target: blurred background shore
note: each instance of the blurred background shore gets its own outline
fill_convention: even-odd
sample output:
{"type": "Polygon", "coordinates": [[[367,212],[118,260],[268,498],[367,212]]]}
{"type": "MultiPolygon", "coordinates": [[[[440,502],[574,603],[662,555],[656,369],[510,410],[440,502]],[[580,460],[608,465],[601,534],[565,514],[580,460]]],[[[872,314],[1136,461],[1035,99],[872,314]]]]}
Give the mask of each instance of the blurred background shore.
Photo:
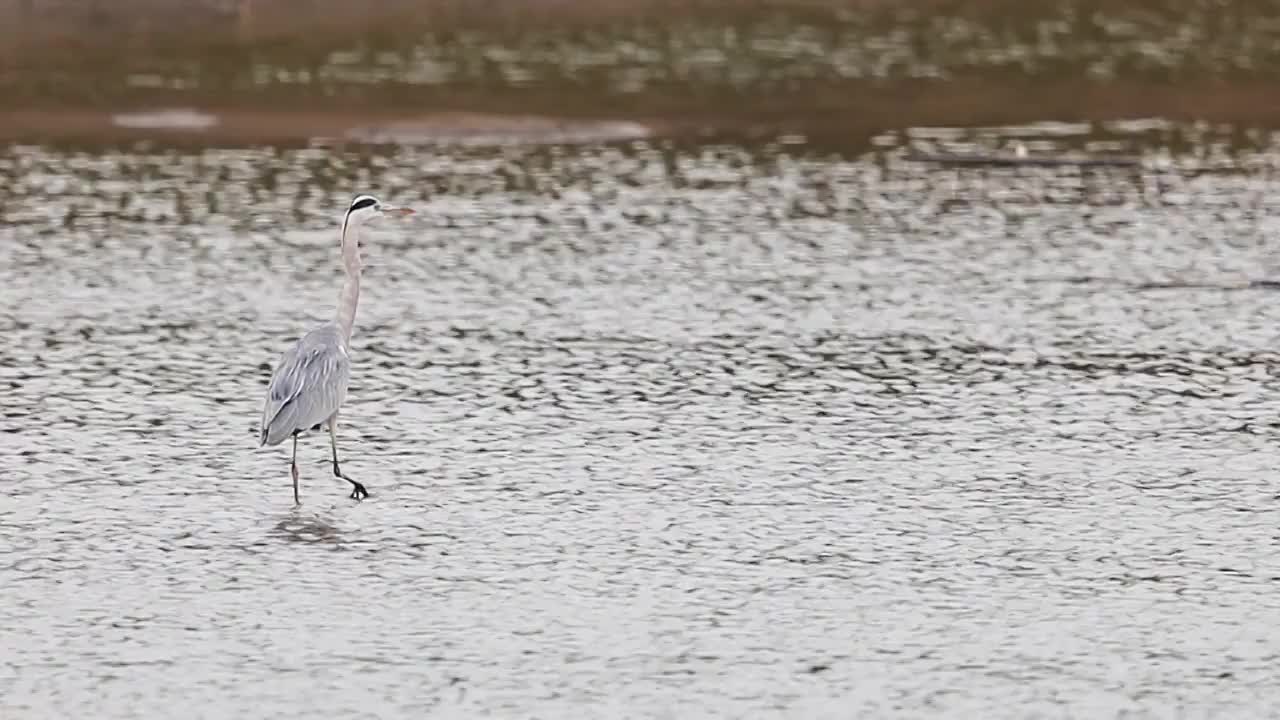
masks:
{"type": "Polygon", "coordinates": [[[811,143],[858,149],[885,130],[903,127],[1005,125],[1045,121],[1086,122],[1153,117],[1267,128],[1280,124],[1280,1],[1258,0],[1223,3],[1170,0],[1044,2],[1040,1],[723,0],[719,2],[519,0],[510,2],[281,0],[96,1],[2,0],[0,9],[0,87],[8,107],[0,113],[0,139],[106,141],[138,136],[200,142],[305,142],[324,137],[396,142],[513,138],[526,142],[617,139],[655,135],[740,140],[797,135],[811,143]]]}

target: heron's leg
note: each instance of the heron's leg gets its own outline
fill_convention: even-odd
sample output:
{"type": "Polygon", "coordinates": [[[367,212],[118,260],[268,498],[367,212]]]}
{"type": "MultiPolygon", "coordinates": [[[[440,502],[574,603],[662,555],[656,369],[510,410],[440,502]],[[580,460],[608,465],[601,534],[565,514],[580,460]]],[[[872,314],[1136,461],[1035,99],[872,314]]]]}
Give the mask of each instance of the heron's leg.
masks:
{"type": "Polygon", "coordinates": [[[350,498],[359,500],[368,497],[369,494],[363,485],[347,476],[341,471],[338,456],[336,441],[336,429],[337,415],[335,414],[328,422],[329,429],[330,433],[333,456],[333,471],[335,476],[344,480],[352,484],[353,488],[350,498]]]}
{"type": "Polygon", "coordinates": [[[300,505],[299,490],[299,472],[296,461],[297,447],[297,440],[298,434],[296,431],[293,435],[293,453],[291,461],[291,472],[293,483],[293,489],[295,501],[295,505],[300,505]]]}

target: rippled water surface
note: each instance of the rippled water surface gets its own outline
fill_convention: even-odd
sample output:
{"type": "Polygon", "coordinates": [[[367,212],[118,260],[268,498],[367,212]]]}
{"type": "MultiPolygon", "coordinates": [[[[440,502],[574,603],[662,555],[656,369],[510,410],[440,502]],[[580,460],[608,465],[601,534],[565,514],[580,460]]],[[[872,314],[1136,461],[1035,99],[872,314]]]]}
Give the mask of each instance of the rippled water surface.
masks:
{"type": "Polygon", "coordinates": [[[983,133],[924,129],[880,138],[869,155],[833,157],[789,143],[755,148],[650,145],[346,152],[325,149],[92,152],[15,146],[0,153],[0,459],[8,492],[0,502],[1,704],[5,717],[165,717],[181,706],[193,717],[416,717],[429,710],[461,717],[960,717],[1263,716],[1274,709],[1280,614],[1276,505],[1276,264],[1278,153],[1269,134],[1138,124],[1111,128],[1049,126],[983,133]],[[330,475],[323,435],[303,442],[303,508],[293,510],[285,447],[256,449],[256,425],[271,364],[292,339],[333,312],[340,208],[359,190],[418,207],[419,216],[375,231],[355,338],[353,383],[341,430],[346,470],[373,494],[356,504],[330,475]],[[1137,152],[1142,168],[942,167],[909,161],[908,148],[998,147],[1016,135],[1034,152],[1137,152]]]}

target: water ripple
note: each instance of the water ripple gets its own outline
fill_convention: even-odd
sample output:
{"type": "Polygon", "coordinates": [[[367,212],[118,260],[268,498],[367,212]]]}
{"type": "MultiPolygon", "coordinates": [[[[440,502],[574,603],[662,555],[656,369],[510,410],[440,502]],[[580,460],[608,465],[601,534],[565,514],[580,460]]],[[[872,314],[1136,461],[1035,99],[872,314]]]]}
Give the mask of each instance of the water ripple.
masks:
{"type": "Polygon", "coordinates": [[[1270,257],[1277,152],[1266,144],[1234,147],[1233,166],[1153,147],[1142,129],[1116,137],[1146,157],[1144,168],[944,168],[907,159],[912,142],[988,142],[1000,134],[917,133],[862,157],[827,156],[795,147],[683,147],[652,144],[351,154],[303,150],[114,151],[97,155],[22,146],[0,152],[6,200],[0,211],[0,458],[10,490],[0,508],[0,580],[11,616],[1,631],[0,707],[13,716],[159,716],[181,702],[213,716],[415,714],[800,716],[1262,714],[1274,685],[1280,568],[1273,518],[1277,314],[1270,257]],[[342,427],[344,468],[373,494],[356,505],[330,473],[325,436],[301,443],[303,508],[292,510],[286,450],[254,448],[261,397],[276,355],[309,324],[328,317],[337,291],[335,210],[357,186],[420,208],[419,220],[377,231],[353,351],[357,364],[342,427]]]}

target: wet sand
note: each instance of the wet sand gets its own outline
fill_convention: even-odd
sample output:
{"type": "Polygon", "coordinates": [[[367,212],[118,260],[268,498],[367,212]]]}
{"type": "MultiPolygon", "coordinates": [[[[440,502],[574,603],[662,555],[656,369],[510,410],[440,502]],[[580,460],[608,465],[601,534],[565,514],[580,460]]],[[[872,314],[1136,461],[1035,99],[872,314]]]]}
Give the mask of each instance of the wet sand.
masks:
{"type": "Polygon", "coordinates": [[[24,109],[0,113],[0,139],[34,142],[113,142],[148,139],[177,144],[256,143],[278,144],[364,142],[474,144],[591,142],[656,137],[687,140],[758,141],[791,135],[803,137],[808,144],[836,149],[861,150],[879,133],[906,126],[999,126],[1032,123],[1050,118],[1065,122],[1100,122],[1126,118],[1158,117],[1179,122],[1201,121],[1246,126],[1280,127],[1280,95],[1270,86],[1101,87],[1072,83],[1032,89],[992,86],[979,82],[907,89],[867,89],[843,104],[823,103],[821,110],[805,111],[802,98],[737,113],[675,102],[648,116],[641,113],[569,108],[555,115],[555,97],[526,98],[519,110],[488,102],[463,103],[483,110],[427,112],[374,108],[333,109],[321,107],[305,109],[249,108],[211,104],[139,106],[109,110],[82,108],[24,109]],[[184,122],[189,114],[206,118],[198,123],[184,122]],[[129,121],[136,116],[155,118],[139,123],[129,121]]]}

